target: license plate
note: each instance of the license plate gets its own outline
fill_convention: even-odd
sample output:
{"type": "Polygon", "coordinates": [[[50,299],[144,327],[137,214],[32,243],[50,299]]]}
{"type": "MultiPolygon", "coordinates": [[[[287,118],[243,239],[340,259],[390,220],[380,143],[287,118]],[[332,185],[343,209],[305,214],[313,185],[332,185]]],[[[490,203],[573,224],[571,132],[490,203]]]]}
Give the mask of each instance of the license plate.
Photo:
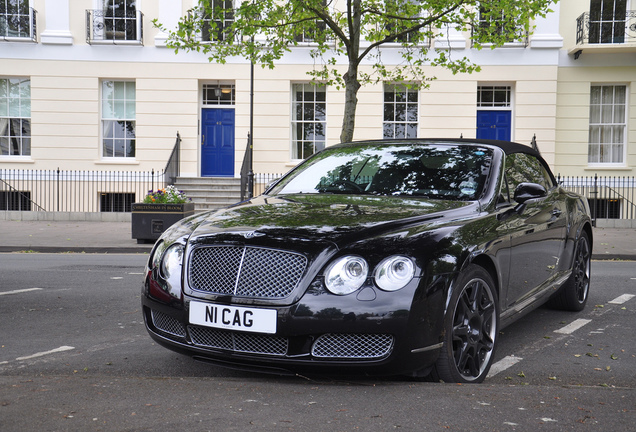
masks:
{"type": "Polygon", "coordinates": [[[252,332],[273,334],[276,332],[277,320],[277,311],[272,309],[265,309],[242,307],[227,306],[191,301],[190,306],[189,318],[190,323],[203,326],[248,332],[252,332]]]}

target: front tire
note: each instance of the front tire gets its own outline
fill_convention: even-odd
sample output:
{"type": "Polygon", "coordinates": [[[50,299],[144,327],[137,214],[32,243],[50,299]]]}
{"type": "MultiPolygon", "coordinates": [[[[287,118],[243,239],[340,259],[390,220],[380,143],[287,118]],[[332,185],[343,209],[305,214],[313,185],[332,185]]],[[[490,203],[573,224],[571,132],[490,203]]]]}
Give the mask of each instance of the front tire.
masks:
{"type": "Polygon", "coordinates": [[[491,367],[496,346],[499,321],[499,310],[496,290],[492,277],[484,268],[476,265],[470,265],[460,275],[455,283],[445,318],[444,328],[445,332],[444,343],[439,357],[429,377],[437,381],[464,383],[479,383],[484,380],[491,367]]]}

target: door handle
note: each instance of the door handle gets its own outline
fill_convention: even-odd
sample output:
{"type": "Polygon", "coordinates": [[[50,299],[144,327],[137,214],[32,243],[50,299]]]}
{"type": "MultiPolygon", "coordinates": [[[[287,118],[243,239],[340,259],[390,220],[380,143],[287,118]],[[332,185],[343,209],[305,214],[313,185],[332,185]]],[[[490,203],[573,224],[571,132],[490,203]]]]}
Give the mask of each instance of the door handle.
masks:
{"type": "Polygon", "coordinates": [[[201,144],[203,147],[205,144],[205,135],[202,135],[202,139],[201,144]]]}
{"type": "Polygon", "coordinates": [[[553,209],[552,211],[552,215],[555,217],[560,217],[562,213],[563,212],[559,209],[553,209]]]}

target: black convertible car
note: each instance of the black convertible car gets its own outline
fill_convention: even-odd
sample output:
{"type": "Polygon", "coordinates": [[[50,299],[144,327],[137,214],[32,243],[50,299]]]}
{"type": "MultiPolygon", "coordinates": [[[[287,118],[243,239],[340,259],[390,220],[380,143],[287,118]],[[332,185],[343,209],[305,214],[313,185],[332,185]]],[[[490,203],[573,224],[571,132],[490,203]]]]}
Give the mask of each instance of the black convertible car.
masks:
{"type": "Polygon", "coordinates": [[[561,189],[541,155],[528,146],[508,142],[458,139],[360,141],[330,147],[312,156],[256,198],[219,211],[199,214],[174,225],[155,244],[145,271],[142,300],[144,321],[152,338],[164,347],[210,362],[236,368],[282,373],[306,371],[335,373],[402,374],[452,382],[482,382],[494,359],[499,332],[504,326],[544,303],[574,312],[584,308],[589,293],[592,229],[587,201],[579,195],[561,189]]]}

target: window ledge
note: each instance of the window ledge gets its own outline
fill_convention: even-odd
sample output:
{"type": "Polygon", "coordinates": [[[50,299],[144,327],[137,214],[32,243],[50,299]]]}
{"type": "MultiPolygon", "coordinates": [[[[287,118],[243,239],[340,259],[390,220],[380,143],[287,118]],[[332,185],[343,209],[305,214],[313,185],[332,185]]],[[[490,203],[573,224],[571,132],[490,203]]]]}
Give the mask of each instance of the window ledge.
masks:
{"type": "Polygon", "coordinates": [[[141,163],[135,159],[130,158],[130,160],[127,159],[129,158],[106,158],[93,162],[97,165],[138,165],[141,163]]]}
{"type": "Polygon", "coordinates": [[[15,156],[3,155],[1,156],[0,157],[0,162],[5,163],[3,162],[17,163],[32,164],[36,162],[30,157],[32,156],[15,156]]]}
{"type": "Polygon", "coordinates": [[[1,41],[11,42],[28,43],[32,43],[37,44],[37,41],[35,40],[31,37],[4,37],[0,38],[1,41]]]}
{"type": "Polygon", "coordinates": [[[123,46],[143,46],[142,40],[114,40],[110,39],[106,40],[96,40],[92,39],[94,40],[90,40],[89,45],[112,46],[110,45],[123,46]]]}
{"type": "Polygon", "coordinates": [[[605,165],[597,165],[595,166],[591,165],[584,168],[584,171],[632,171],[633,169],[634,168],[622,165],[617,166],[605,165]]]}

